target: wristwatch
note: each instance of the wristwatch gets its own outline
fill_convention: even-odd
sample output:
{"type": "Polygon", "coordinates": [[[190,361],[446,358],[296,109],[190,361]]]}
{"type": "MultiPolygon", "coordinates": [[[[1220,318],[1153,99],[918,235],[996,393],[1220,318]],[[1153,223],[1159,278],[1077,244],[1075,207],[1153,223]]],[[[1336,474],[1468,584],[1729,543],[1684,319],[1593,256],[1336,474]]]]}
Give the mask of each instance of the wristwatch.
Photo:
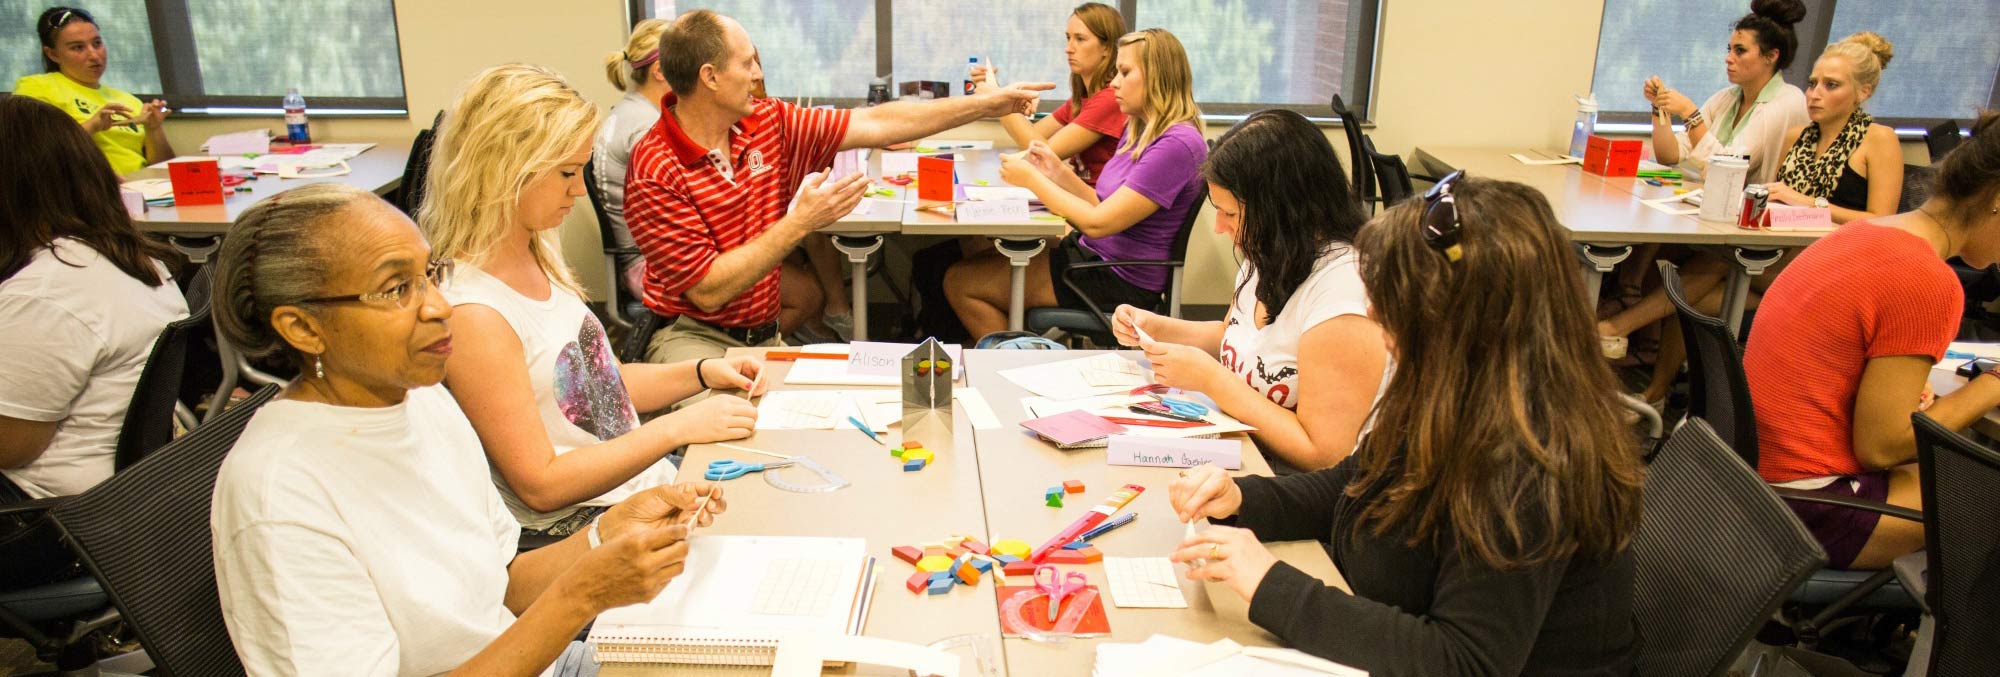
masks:
{"type": "Polygon", "coordinates": [[[1826,197],[1816,197],[1814,200],[1814,208],[1825,209],[1829,207],[1829,203],[1826,197]]]}

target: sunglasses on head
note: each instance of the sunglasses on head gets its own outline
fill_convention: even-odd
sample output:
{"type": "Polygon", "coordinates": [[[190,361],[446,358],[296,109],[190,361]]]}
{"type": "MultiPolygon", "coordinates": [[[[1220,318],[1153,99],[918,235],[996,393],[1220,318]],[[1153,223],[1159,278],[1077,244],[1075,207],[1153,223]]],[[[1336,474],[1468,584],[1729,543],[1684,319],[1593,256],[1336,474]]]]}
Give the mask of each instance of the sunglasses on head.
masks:
{"type": "Polygon", "coordinates": [[[1455,201],[1451,193],[1451,186],[1465,175],[1464,169],[1447,175],[1424,194],[1425,207],[1421,219],[1423,237],[1428,245],[1444,254],[1450,262],[1458,262],[1462,257],[1460,238],[1462,226],[1455,207],[1455,201]]]}

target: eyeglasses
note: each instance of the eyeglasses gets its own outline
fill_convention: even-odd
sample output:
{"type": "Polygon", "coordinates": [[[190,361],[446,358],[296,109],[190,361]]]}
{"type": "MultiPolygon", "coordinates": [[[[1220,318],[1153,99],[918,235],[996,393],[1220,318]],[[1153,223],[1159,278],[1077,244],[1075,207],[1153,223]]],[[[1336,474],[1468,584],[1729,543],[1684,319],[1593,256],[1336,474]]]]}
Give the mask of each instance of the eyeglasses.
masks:
{"type": "Polygon", "coordinates": [[[1425,193],[1423,197],[1426,206],[1422,218],[1423,237],[1428,245],[1444,254],[1452,262],[1460,261],[1463,253],[1460,242],[1462,224],[1459,220],[1451,190],[1451,186],[1466,174],[1463,169],[1446,176],[1425,193]]]}
{"type": "Polygon", "coordinates": [[[358,302],[372,305],[408,308],[413,300],[424,295],[428,288],[435,287],[441,292],[447,290],[456,265],[452,259],[440,259],[428,262],[424,275],[402,281],[393,287],[380,292],[312,298],[303,300],[298,303],[335,303],[358,302]]]}

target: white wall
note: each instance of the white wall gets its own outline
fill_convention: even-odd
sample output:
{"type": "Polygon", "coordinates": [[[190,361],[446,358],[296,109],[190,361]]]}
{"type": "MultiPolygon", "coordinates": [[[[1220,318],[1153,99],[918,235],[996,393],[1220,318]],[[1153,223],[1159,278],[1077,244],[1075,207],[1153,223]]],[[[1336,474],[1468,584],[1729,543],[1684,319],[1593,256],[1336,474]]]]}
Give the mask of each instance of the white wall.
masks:
{"type": "MultiPolygon", "coordinates": [[[[1380,151],[1406,156],[1419,144],[1552,147],[1564,143],[1574,107],[1569,95],[1589,88],[1602,3],[1595,0],[1514,0],[1506,3],[1465,0],[1387,0],[1383,9],[1373,136],[1380,151]]],[[[316,119],[315,135],[325,139],[355,139],[404,144],[452,99],[461,83],[485,66],[512,61],[537,63],[560,71],[589,99],[608,107],[619,95],[602,76],[601,55],[622,46],[626,18],[623,0],[579,0],[557,4],[530,0],[407,0],[396,5],[410,119],[316,119]]],[[[1213,234],[1205,214],[1190,245],[1186,303],[1226,304],[1237,264],[1226,240],[1213,234]]],[[[574,210],[564,229],[564,247],[580,278],[596,292],[604,269],[590,210],[574,210]]],[[[209,135],[261,125],[278,126],[276,120],[189,119],[168,126],[177,149],[193,150],[209,135]]],[[[947,134],[957,138],[1005,138],[995,123],[981,122],[947,134]]],[[[1334,147],[1346,154],[1341,130],[1328,128],[1334,147]]],[[[1227,130],[1225,126],[1210,126],[1211,138],[1227,130]]]]}

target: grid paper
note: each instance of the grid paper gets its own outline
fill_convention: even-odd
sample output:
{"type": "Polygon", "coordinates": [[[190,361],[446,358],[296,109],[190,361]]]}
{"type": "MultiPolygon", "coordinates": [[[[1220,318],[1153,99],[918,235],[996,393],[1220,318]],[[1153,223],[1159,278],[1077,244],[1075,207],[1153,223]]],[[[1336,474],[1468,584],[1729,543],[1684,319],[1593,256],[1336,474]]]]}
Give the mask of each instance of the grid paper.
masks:
{"type": "Polygon", "coordinates": [[[1170,561],[1163,557],[1105,557],[1102,562],[1108,579],[1111,599],[1114,605],[1123,608],[1187,608],[1188,604],[1180,589],[1178,578],[1170,561]]]}
{"type": "Polygon", "coordinates": [[[773,560],[758,585],[753,599],[751,612],[757,614],[793,616],[817,616],[823,614],[831,601],[831,593],[837,586],[832,576],[840,568],[837,561],[814,559],[788,558],[773,560]]]}

